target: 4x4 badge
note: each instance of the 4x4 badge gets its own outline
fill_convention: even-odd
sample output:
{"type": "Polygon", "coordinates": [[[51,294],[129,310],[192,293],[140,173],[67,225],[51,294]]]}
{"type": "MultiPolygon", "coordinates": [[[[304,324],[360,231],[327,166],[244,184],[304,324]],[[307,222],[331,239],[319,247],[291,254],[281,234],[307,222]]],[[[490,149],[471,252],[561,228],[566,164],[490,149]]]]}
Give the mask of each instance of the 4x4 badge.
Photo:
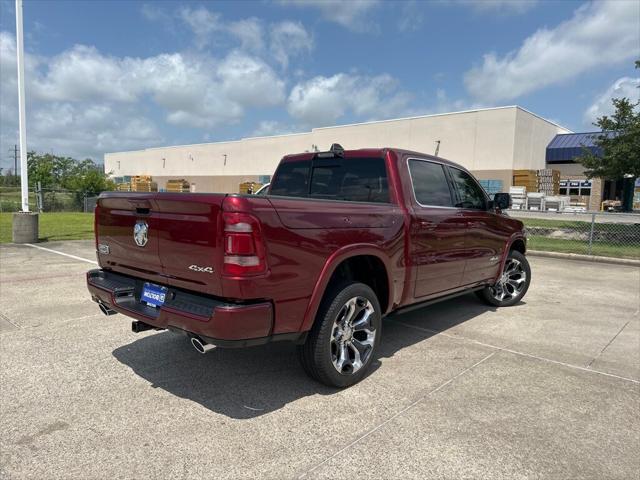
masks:
{"type": "Polygon", "coordinates": [[[148,226],[145,221],[139,220],[141,221],[137,221],[134,227],[134,235],[133,233],[135,243],[139,246],[143,247],[147,244],[148,238],[148,226]]]}

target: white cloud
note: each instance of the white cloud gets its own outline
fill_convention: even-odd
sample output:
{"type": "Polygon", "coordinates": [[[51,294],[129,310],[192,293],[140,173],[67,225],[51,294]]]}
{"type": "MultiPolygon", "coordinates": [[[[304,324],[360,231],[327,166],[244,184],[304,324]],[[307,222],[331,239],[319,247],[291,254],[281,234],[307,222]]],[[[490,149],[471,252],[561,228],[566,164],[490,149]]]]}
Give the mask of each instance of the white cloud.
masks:
{"type": "Polygon", "coordinates": [[[382,3],[380,0],[280,0],[279,3],[286,5],[291,5],[299,7],[308,7],[317,9],[322,15],[324,19],[341,25],[354,31],[366,31],[371,27],[371,23],[368,18],[368,14],[382,3]]]}
{"type": "Polygon", "coordinates": [[[292,89],[288,101],[288,110],[291,116],[302,122],[305,126],[316,127],[334,124],[338,119],[349,113],[361,119],[379,119],[388,118],[405,110],[410,100],[409,94],[398,90],[397,81],[389,75],[385,74],[373,77],[362,76],[354,74],[339,73],[330,77],[319,76],[298,84],[292,89]]]}
{"type": "Polygon", "coordinates": [[[408,0],[403,2],[400,11],[400,15],[397,24],[398,30],[401,32],[409,32],[419,30],[422,26],[424,22],[424,4],[415,0],[408,0]]]}
{"type": "Polygon", "coordinates": [[[313,50],[313,39],[300,22],[284,21],[272,26],[270,32],[270,49],[275,59],[284,67],[288,67],[289,57],[313,50]]]}
{"type": "MultiPolygon", "coordinates": [[[[52,58],[38,57],[29,54],[25,57],[29,148],[83,157],[88,155],[98,158],[106,151],[143,147],[156,144],[162,140],[158,126],[143,112],[154,105],[165,111],[165,121],[172,125],[208,129],[224,124],[238,122],[249,108],[271,107],[286,102],[285,83],[265,61],[235,50],[219,60],[208,55],[164,54],[143,58],[105,56],[93,47],[78,45],[52,58]]],[[[16,142],[17,120],[17,94],[14,37],[8,33],[0,31],[0,116],[2,123],[0,142],[4,150],[16,142]]]]}
{"type": "Polygon", "coordinates": [[[252,137],[267,136],[280,135],[292,133],[302,130],[300,128],[277,121],[265,120],[261,121],[251,134],[252,137]]]}
{"type": "Polygon", "coordinates": [[[526,39],[519,49],[500,58],[494,53],[485,54],[482,66],[471,69],[465,75],[465,85],[470,94],[477,99],[491,103],[514,99],[545,87],[567,81],[594,68],[604,68],[630,61],[640,54],[640,43],[638,39],[640,20],[640,4],[632,1],[613,1],[595,2],[581,6],[574,13],[573,17],[552,29],[542,28],[526,39]]]}
{"type": "Polygon", "coordinates": [[[614,108],[612,102],[612,98],[621,98],[626,97],[632,102],[637,103],[640,99],[640,78],[622,77],[617,80],[603,93],[596,98],[593,103],[585,112],[583,117],[585,124],[592,124],[600,117],[614,113],[614,108]]]}
{"type": "Polygon", "coordinates": [[[211,40],[213,34],[223,28],[220,22],[221,15],[211,11],[201,5],[200,7],[194,9],[189,7],[184,7],[179,10],[180,17],[191,29],[195,36],[195,43],[198,48],[204,48],[211,40]]]}
{"type": "Polygon", "coordinates": [[[228,98],[246,107],[262,107],[278,105],[284,101],[284,82],[267,64],[260,60],[238,52],[231,52],[219,66],[218,74],[222,81],[222,90],[228,98]]]}
{"type": "Polygon", "coordinates": [[[458,0],[459,3],[467,5],[479,12],[487,12],[492,13],[496,12],[500,14],[522,14],[532,9],[539,3],[538,0],[458,0]]]}
{"type": "Polygon", "coordinates": [[[237,38],[241,43],[240,48],[244,50],[258,52],[262,51],[264,48],[264,27],[262,21],[254,17],[243,19],[238,21],[230,22],[227,29],[231,35],[237,38]]]}

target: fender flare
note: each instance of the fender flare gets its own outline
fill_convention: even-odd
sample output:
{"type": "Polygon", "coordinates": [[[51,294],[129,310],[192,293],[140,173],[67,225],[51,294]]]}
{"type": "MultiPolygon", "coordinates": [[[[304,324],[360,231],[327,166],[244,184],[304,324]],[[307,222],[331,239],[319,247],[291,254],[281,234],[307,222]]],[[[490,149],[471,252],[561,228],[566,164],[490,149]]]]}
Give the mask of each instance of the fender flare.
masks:
{"type": "MultiPolygon", "coordinates": [[[[389,299],[387,310],[390,308],[394,296],[393,278],[391,274],[391,262],[389,258],[380,248],[375,245],[369,244],[352,244],[339,249],[332,253],[325,263],[316,282],[299,331],[304,332],[310,330],[314,322],[317,312],[330,280],[337,267],[346,259],[364,255],[373,256],[381,260],[386,270],[388,283],[389,299]]],[[[387,312],[380,312],[383,315],[387,312]]]]}
{"type": "Polygon", "coordinates": [[[526,250],[526,242],[527,240],[525,235],[521,232],[517,232],[512,234],[507,243],[500,262],[500,267],[496,276],[494,280],[497,281],[501,274],[504,268],[505,263],[512,246],[516,241],[521,240],[525,243],[525,252],[526,250]]]}

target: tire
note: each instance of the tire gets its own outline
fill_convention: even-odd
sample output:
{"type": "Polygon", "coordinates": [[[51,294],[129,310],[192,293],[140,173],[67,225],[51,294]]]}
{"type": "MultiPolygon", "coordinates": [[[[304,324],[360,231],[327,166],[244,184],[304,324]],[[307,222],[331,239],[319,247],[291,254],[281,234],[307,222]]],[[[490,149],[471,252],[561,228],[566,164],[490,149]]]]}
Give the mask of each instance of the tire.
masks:
{"type": "Polygon", "coordinates": [[[531,268],[525,255],[515,250],[511,250],[507,258],[500,279],[493,286],[486,286],[483,290],[476,291],[476,295],[483,301],[491,306],[504,307],[511,306],[519,302],[525,295],[529,287],[531,280],[531,268]]]}
{"type": "Polygon", "coordinates": [[[372,289],[363,283],[353,282],[345,282],[332,287],[326,294],[317,313],[315,321],[305,343],[297,348],[303,369],[315,380],[332,387],[344,388],[359,382],[366,374],[376,354],[381,332],[381,310],[378,299],[372,289]]]}

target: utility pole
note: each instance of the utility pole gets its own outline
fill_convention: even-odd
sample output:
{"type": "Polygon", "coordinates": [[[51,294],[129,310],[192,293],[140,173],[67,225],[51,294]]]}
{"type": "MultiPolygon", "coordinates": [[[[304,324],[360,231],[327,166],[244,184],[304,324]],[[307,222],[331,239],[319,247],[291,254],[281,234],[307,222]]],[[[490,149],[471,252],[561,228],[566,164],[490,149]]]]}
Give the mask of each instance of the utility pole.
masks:
{"type": "Polygon", "coordinates": [[[18,168],[18,148],[17,144],[14,144],[14,171],[13,169],[14,176],[17,176],[18,168]]]}

